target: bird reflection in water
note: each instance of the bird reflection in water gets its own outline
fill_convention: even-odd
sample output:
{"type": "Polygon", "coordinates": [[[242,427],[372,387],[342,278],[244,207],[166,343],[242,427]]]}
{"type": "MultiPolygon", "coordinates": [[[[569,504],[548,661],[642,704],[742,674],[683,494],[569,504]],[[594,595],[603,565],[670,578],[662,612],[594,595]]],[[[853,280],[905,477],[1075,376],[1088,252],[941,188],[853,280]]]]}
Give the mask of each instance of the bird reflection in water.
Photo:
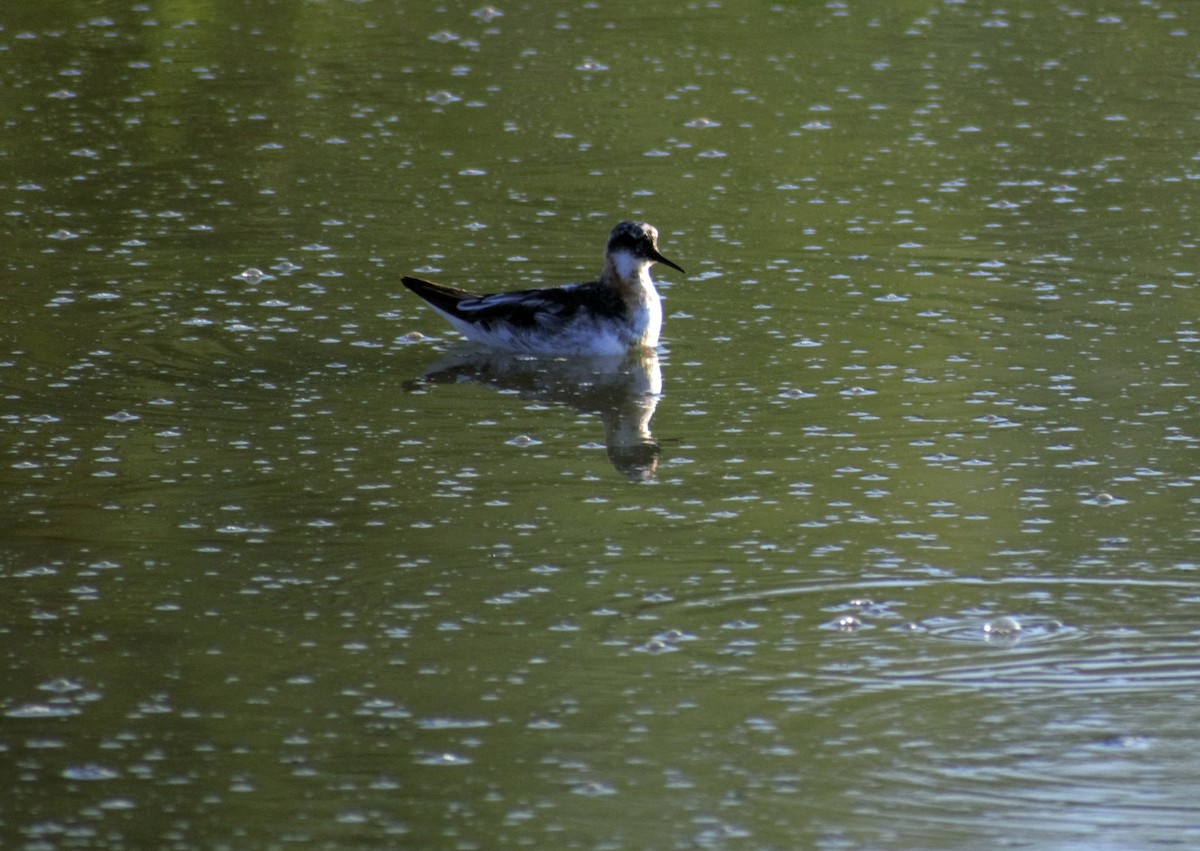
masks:
{"type": "Polygon", "coordinates": [[[475,382],[500,390],[517,393],[521,398],[573,406],[580,412],[598,414],[604,426],[607,454],[613,466],[630,480],[642,481],[654,478],[661,450],[650,430],[650,422],[661,394],[662,381],[658,355],[651,349],[635,349],[624,355],[548,359],[505,352],[465,348],[444,357],[427,368],[421,377],[405,385],[409,390],[431,384],[475,382]]]}

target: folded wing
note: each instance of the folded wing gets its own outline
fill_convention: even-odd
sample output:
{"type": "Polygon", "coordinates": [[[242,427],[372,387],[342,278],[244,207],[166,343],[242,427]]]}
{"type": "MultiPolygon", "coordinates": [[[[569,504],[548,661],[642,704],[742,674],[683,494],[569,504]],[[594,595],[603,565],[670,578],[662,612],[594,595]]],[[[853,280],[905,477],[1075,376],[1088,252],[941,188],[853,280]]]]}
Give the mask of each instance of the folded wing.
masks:
{"type": "Polygon", "coordinates": [[[435,307],[466,322],[477,324],[486,329],[498,323],[506,325],[515,330],[538,328],[545,330],[560,326],[570,320],[589,299],[580,299],[581,294],[591,294],[592,287],[588,284],[549,288],[513,291],[486,295],[436,284],[405,276],[403,284],[435,307]]]}

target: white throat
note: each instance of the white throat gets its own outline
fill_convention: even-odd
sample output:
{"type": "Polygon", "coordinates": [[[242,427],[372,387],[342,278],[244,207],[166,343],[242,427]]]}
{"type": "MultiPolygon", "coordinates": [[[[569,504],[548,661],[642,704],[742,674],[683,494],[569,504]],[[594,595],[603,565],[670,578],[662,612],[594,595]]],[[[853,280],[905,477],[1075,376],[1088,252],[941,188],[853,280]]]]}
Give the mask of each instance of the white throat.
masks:
{"type": "Polygon", "coordinates": [[[649,268],[651,264],[647,259],[639,257],[628,251],[618,251],[611,255],[612,264],[619,278],[625,281],[638,281],[642,280],[649,281],[649,268]]]}

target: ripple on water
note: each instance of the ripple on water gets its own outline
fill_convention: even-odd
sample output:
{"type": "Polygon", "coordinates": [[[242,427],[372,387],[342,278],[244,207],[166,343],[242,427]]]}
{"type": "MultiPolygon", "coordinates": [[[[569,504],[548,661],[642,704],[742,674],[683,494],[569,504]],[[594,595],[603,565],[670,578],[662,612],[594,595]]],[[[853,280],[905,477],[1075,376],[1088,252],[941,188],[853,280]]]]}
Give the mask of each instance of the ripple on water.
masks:
{"type": "Polygon", "coordinates": [[[654,608],[662,621],[676,614],[686,618],[640,647],[643,652],[669,652],[680,647],[671,632],[689,635],[688,654],[701,654],[734,631],[755,630],[754,652],[767,676],[771,670],[771,649],[791,651],[798,645],[809,644],[817,664],[797,673],[789,657],[787,678],[803,677],[871,688],[930,686],[1045,690],[1050,687],[1060,694],[1149,692],[1167,687],[1200,689],[1200,660],[1190,585],[1186,582],[1012,577],[996,580],[938,577],[929,579],[799,585],[743,594],[696,598],[678,597],[654,608]],[[1136,624],[1124,620],[1128,612],[1158,611],[1155,622],[1136,624]],[[1135,601],[1140,597],[1163,601],[1157,604],[1135,601]]]}
{"type": "MultiPolygon", "coordinates": [[[[737,692],[749,692],[764,745],[747,742],[746,763],[804,749],[808,770],[836,786],[838,776],[847,778],[847,794],[837,792],[862,828],[906,839],[905,846],[920,847],[919,837],[993,837],[1006,830],[1018,847],[1094,848],[1104,825],[1118,831],[1104,847],[1142,847],[1169,833],[1185,845],[1200,840],[1200,807],[1195,802],[1194,727],[1200,720],[1200,653],[1192,582],[1026,576],[991,580],[941,576],[925,579],[811,583],[732,594],[675,598],[640,613],[657,615],[657,642],[668,638],[663,623],[693,639],[653,664],[687,664],[692,672],[717,674],[737,692]],[[731,624],[754,624],[754,643],[740,642],[735,665],[729,664],[731,624]]],[[[846,824],[817,808],[806,816],[815,823],[846,824]]]]}

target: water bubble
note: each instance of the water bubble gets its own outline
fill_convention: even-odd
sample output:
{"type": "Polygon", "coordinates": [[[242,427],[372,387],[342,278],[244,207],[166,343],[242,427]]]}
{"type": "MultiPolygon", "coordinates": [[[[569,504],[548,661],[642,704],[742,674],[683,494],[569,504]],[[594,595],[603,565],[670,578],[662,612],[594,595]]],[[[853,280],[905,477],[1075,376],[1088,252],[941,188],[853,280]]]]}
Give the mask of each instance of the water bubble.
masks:
{"type": "Polygon", "coordinates": [[[465,756],[449,752],[444,752],[440,753],[427,754],[417,759],[418,764],[430,766],[463,766],[471,764],[472,760],[465,756]]]}
{"type": "Polygon", "coordinates": [[[542,441],[529,435],[521,434],[507,440],[505,444],[517,447],[524,447],[540,445],[542,441]]]}
{"type": "Polygon", "coordinates": [[[983,631],[987,636],[1009,637],[1014,636],[1021,632],[1022,626],[1016,618],[1009,616],[1003,616],[984,624],[983,631]]]}
{"type": "Polygon", "coordinates": [[[1089,498],[1083,499],[1082,503],[1104,507],[1126,504],[1127,500],[1121,499],[1107,492],[1102,491],[1089,498]]]}
{"type": "Polygon", "coordinates": [[[77,766],[69,766],[63,770],[62,775],[65,779],[88,781],[96,781],[116,779],[120,776],[115,770],[99,765],[90,763],[77,766]]]}
{"type": "Polygon", "coordinates": [[[574,794],[590,797],[596,797],[612,795],[616,794],[616,789],[611,785],[595,781],[577,784],[571,791],[574,794]]]}
{"type": "Polygon", "coordinates": [[[715,845],[726,845],[727,840],[734,839],[748,838],[753,834],[748,830],[734,824],[722,823],[711,827],[705,828],[699,832],[696,838],[697,844],[701,847],[711,847],[715,845]]]}
{"type": "Polygon", "coordinates": [[[112,811],[123,810],[131,810],[136,809],[136,804],[132,800],[125,798],[113,798],[100,802],[98,805],[99,809],[112,811]]]}
{"type": "Polygon", "coordinates": [[[657,638],[653,638],[641,645],[634,648],[635,652],[647,653],[654,655],[676,652],[680,649],[669,642],[657,638]]]}
{"type": "Polygon", "coordinates": [[[55,678],[39,685],[38,689],[60,694],[80,690],[84,687],[77,681],[64,678],[55,678]]]}
{"type": "Polygon", "coordinates": [[[443,106],[458,102],[462,100],[462,98],[449,92],[444,90],[440,90],[432,93],[426,97],[426,101],[443,106]]]}
{"type": "Polygon", "coordinates": [[[504,15],[503,12],[491,5],[486,5],[472,12],[471,15],[486,23],[504,15]]]}

